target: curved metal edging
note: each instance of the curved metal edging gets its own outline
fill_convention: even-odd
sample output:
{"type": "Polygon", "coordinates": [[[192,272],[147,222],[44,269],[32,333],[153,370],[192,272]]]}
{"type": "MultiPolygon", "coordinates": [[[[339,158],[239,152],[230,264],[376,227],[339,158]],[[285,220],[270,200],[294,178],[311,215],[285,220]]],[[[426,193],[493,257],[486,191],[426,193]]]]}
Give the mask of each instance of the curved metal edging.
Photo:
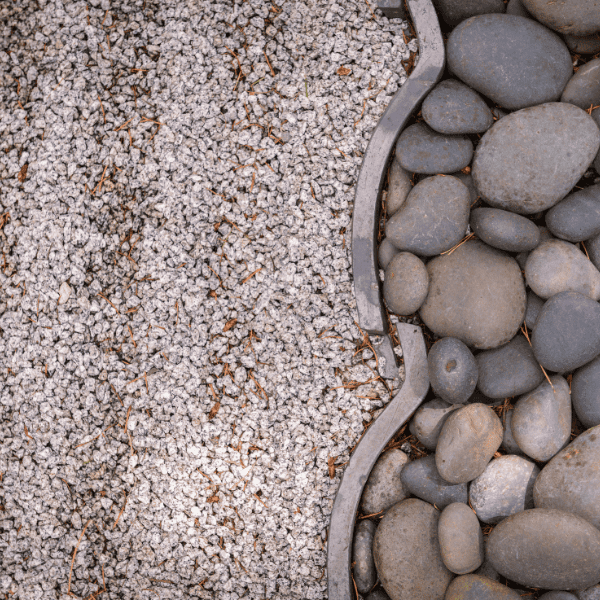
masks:
{"type": "Polygon", "coordinates": [[[356,187],[352,228],[352,263],[355,295],[360,326],[366,333],[384,336],[375,349],[380,358],[380,371],[384,377],[394,378],[397,372],[392,346],[387,333],[386,319],[381,302],[377,260],[377,231],[379,212],[379,201],[393,147],[402,128],[425,96],[441,77],[445,62],[444,46],[437,16],[431,0],[406,0],[419,42],[419,57],[417,66],[394,97],[374,130],[365,154],[356,187]]]}

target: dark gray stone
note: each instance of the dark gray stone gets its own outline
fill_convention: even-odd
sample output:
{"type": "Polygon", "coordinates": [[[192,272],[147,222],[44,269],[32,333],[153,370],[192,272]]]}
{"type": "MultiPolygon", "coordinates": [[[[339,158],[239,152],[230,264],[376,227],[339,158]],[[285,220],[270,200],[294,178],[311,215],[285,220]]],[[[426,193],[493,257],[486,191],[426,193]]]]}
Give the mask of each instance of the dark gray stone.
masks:
{"type": "Polygon", "coordinates": [[[380,267],[385,270],[388,266],[394,256],[396,256],[399,252],[394,245],[390,242],[388,238],[384,238],[381,242],[379,246],[378,253],[378,259],[380,267]]]}
{"type": "Polygon", "coordinates": [[[443,21],[453,28],[465,19],[478,15],[492,13],[504,13],[506,9],[502,0],[434,0],[434,4],[443,21]]]}
{"type": "Polygon", "coordinates": [[[579,36],[565,35],[564,38],[568,47],[573,53],[582,54],[595,54],[600,52],[600,35],[597,33],[584,36],[579,36]]]}
{"type": "Polygon", "coordinates": [[[535,21],[512,15],[489,14],[473,17],[463,22],[450,33],[447,45],[447,59],[449,70],[468,85],[504,108],[512,110],[558,100],[573,71],[571,60],[567,47],[557,35],[535,21]]]}
{"type": "Polygon", "coordinates": [[[353,544],[353,574],[357,589],[359,593],[365,594],[372,588],[376,581],[377,575],[373,558],[373,540],[377,526],[374,522],[367,519],[359,520],[355,528],[353,544]]]}
{"type": "Polygon", "coordinates": [[[386,201],[386,213],[388,218],[394,215],[403,204],[412,188],[411,177],[410,173],[404,170],[396,158],[391,163],[389,170],[389,179],[387,196],[386,201]]]}
{"type": "Polygon", "coordinates": [[[600,424],[600,356],[593,360],[576,371],[573,376],[571,384],[571,396],[574,409],[577,416],[586,429],[600,424]]]}
{"type": "MultiPolygon", "coordinates": [[[[547,240],[551,239],[555,239],[548,229],[544,226],[539,226],[538,229],[540,233],[540,241],[538,245],[547,240]]],[[[529,256],[530,252],[521,252],[516,255],[515,258],[522,269],[524,270],[528,256],[529,256]]]]}
{"type": "Polygon", "coordinates": [[[466,402],[472,394],[477,383],[478,375],[477,363],[472,353],[466,345],[459,339],[447,337],[439,340],[431,347],[428,357],[428,368],[430,384],[434,393],[442,399],[454,404],[461,404],[466,402]]]}
{"type": "Polygon", "coordinates": [[[464,173],[459,171],[452,174],[452,176],[458,179],[467,186],[470,196],[470,206],[473,206],[477,200],[479,196],[479,194],[474,184],[472,176],[468,173],[464,173]]]}
{"type": "Polygon", "coordinates": [[[525,317],[525,323],[528,328],[533,329],[538,317],[541,310],[545,302],[545,300],[541,298],[531,290],[528,290],[527,295],[527,307],[525,317]]]}
{"type": "Polygon", "coordinates": [[[533,462],[522,457],[513,455],[506,455],[493,460],[489,463],[484,472],[471,483],[469,490],[469,496],[470,504],[475,511],[477,516],[482,522],[494,524],[513,514],[533,507],[533,487],[540,470],[533,462]]]}
{"type": "Polygon", "coordinates": [[[412,189],[403,205],[386,223],[386,235],[396,248],[423,256],[434,256],[451,248],[461,240],[467,229],[469,215],[470,197],[468,188],[455,177],[439,175],[422,180],[412,189]]]}
{"type": "Polygon", "coordinates": [[[366,600],[390,600],[389,596],[382,590],[376,590],[370,594],[366,597],[366,600]]]}
{"type": "Polygon", "coordinates": [[[482,133],[488,130],[493,123],[493,115],[484,100],[473,90],[461,82],[453,79],[448,79],[441,82],[431,91],[422,104],[422,115],[426,123],[434,130],[440,133],[452,135],[457,134],[482,133]]]}
{"type": "Polygon", "coordinates": [[[469,240],[451,253],[433,259],[427,265],[430,281],[429,294],[420,310],[421,317],[427,326],[439,337],[456,337],[470,346],[480,349],[487,349],[497,347],[510,341],[518,331],[524,319],[526,304],[525,288],[520,268],[514,259],[478,240],[469,240]]]}
{"type": "Polygon", "coordinates": [[[547,228],[557,237],[574,243],[586,240],[600,233],[600,183],[586,188],[569,195],[549,210],[545,217],[547,228]]]}
{"type": "Polygon", "coordinates": [[[396,145],[396,156],[402,167],[408,171],[425,174],[450,173],[460,170],[469,165],[473,154],[473,144],[469,138],[462,136],[448,136],[435,132],[423,123],[417,123],[406,128],[400,136],[396,145]]]}
{"type": "MultiPolygon", "coordinates": [[[[591,111],[591,116],[594,121],[599,129],[600,131],[600,106],[591,111]]],[[[599,175],[600,173],[600,150],[596,156],[593,163],[593,167],[599,175]]]]}
{"type": "Polygon", "coordinates": [[[454,412],[450,415],[444,424],[438,440],[435,457],[437,469],[443,479],[451,483],[465,483],[473,480],[481,474],[501,444],[503,435],[502,423],[494,411],[489,407],[483,404],[468,404],[454,412]]]}
{"type": "Polygon", "coordinates": [[[500,399],[493,399],[488,397],[483,394],[480,390],[476,389],[471,397],[469,398],[468,403],[472,404],[479,403],[494,407],[502,405],[504,401],[504,398],[500,399]]]}
{"type": "Polygon", "coordinates": [[[589,297],[575,292],[563,292],[551,298],[545,303],[535,324],[531,338],[534,354],[541,365],[548,370],[560,373],[572,371],[589,362],[600,354],[600,305],[589,297]]]}
{"type": "Polygon", "coordinates": [[[467,487],[466,483],[455,485],[443,480],[436,467],[434,454],[409,462],[401,472],[401,481],[409,492],[441,509],[454,502],[467,502],[467,487]]]}
{"type": "Polygon", "coordinates": [[[472,574],[458,577],[451,582],[446,592],[444,600],[522,600],[518,592],[489,578],[480,575],[472,574]]]}
{"type": "Polygon", "coordinates": [[[598,269],[600,269],[600,234],[589,239],[585,241],[584,245],[586,249],[592,263],[598,269]]]}
{"type": "Polygon", "coordinates": [[[525,8],[522,3],[522,0],[509,0],[506,11],[506,14],[528,18],[532,18],[530,14],[525,8]]]}
{"type": "Polygon", "coordinates": [[[565,88],[561,97],[561,101],[573,104],[587,111],[591,107],[596,107],[600,102],[600,59],[596,58],[588,62],[580,67],[570,80],[565,88]]]}
{"type": "Polygon", "coordinates": [[[458,406],[450,404],[440,399],[435,399],[421,405],[414,415],[409,427],[410,430],[424,446],[430,450],[435,450],[441,429],[445,421],[452,412],[458,408],[458,406]]]}
{"type": "Polygon", "coordinates": [[[548,209],[564,198],[586,171],[600,148],[600,132],[591,116],[577,106],[558,102],[545,104],[511,113],[496,123],[483,136],[476,150],[472,171],[475,184],[482,198],[491,206],[523,214],[532,214],[548,209]]]}
{"type": "Polygon", "coordinates": [[[361,500],[361,509],[364,515],[374,515],[386,510],[408,496],[408,492],[402,484],[400,478],[401,471],[408,462],[408,456],[399,449],[391,449],[381,455],[373,468],[365,485],[361,500]]]}
{"type": "Polygon", "coordinates": [[[564,591],[555,590],[546,593],[540,596],[539,600],[578,600],[577,596],[571,593],[564,591]]]}
{"type": "Polygon", "coordinates": [[[523,0],[524,5],[534,18],[549,27],[563,34],[577,35],[581,36],[595,33],[600,30],[600,0],[562,0],[558,2],[550,2],[546,0],[523,0]]]}
{"type": "Polygon", "coordinates": [[[569,385],[562,376],[551,376],[551,384],[545,380],[536,389],[520,398],[515,405],[511,423],[511,428],[514,439],[525,454],[538,461],[545,462],[551,458],[567,444],[570,438],[571,426],[571,405],[569,385]]]}
{"type": "Polygon", "coordinates": [[[540,233],[538,227],[531,221],[525,217],[504,210],[493,208],[476,208],[471,213],[470,224],[473,231],[482,241],[496,248],[512,252],[518,252],[529,251],[535,248],[540,242],[540,233]]]}
{"type": "Polygon", "coordinates": [[[544,380],[544,375],[534,355],[530,345],[523,335],[518,334],[507,344],[498,348],[482,352],[477,355],[476,360],[479,371],[478,389],[489,398],[497,399],[517,396],[533,390],[544,380]]]}
{"type": "Polygon", "coordinates": [[[411,315],[419,309],[427,296],[429,284],[429,277],[424,263],[416,256],[407,252],[400,252],[393,257],[385,270],[385,275],[383,287],[383,294],[387,305],[391,312],[402,316],[411,315]]]}
{"type": "Polygon", "coordinates": [[[515,514],[499,523],[490,534],[487,549],[487,554],[492,564],[497,571],[509,579],[526,586],[547,589],[571,590],[588,587],[600,581],[600,531],[579,516],[558,510],[536,508],[515,514]]]}
{"type": "Polygon", "coordinates": [[[514,439],[512,432],[512,419],[514,408],[510,408],[503,414],[503,423],[504,429],[502,445],[505,450],[511,454],[515,455],[519,455],[523,453],[522,451],[514,439]]]}
{"type": "Polygon", "coordinates": [[[446,507],[442,512],[439,519],[438,532],[441,556],[446,567],[452,572],[460,575],[470,573],[480,567],[484,559],[484,553],[483,536],[478,519],[469,506],[463,503],[453,503],[446,507]]]}
{"type": "MultiPolygon", "coordinates": [[[[535,506],[539,508],[558,509],[574,513],[578,515],[596,527],[600,528],[600,471],[598,467],[600,463],[600,427],[596,426],[584,432],[553,458],[542,470],[534,487],[534,498],[535,506]]],[[[588,587],[594,583],[578,585],[578,590],[588,587]]]]}
{"type": "Polygon", "coordinates": [[[439,516],[439,511],[427,503],[417,499],[409,499],[396,504],[385,514],[376,531],[373,546],[373,553],[378,574],[383,587],[392,600],[438,600],[443,596],[453,574],[445,567],[441,558],[437,533],[439,516]]]}

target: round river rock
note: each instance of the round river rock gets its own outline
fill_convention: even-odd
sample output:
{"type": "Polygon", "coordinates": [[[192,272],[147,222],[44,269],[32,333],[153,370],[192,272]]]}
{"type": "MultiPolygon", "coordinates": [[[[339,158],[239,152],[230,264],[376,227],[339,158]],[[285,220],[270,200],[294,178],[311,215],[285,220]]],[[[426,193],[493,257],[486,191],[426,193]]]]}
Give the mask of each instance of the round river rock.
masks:
{"type": "Polygon", "coordinates": [[[544,0],[523,0],[524,6],[535,18],[549,27],[563,34],[579,35],[580,36],[594,33],[600,30],[600,0],[562,0],[555,2],[544,0]]]}
{"type": "Polygon", "coordinates": [[[548,228],[556,237],[575,243],[587,240],[600,233],[600,183],[571,194],[554,206],[545,216],[545,221],[548,228]]]}
{"type": "Polygon", "coordinates": [[[389,180],[386,204],[386,212],[388,217],[392,216],[402,205],[406,199],[409,193],[412,189],[411,178],[410,174],[404,170],[395,157],[389,169],[389,180]]]}
{"type": "Polygon", "coordinates": [[[478,208],[471,211],[470,224],[472,229],[479,239],[496,248],[512,252],[520,252],[532,250],[540,243],[540,231],[534,223],[525,217],[504,210],[492,208],[478,208]]]}
{"type": "Polygon", "coordinates": [[[587,111],[591,107],[595,107],[600,100],[600,59],[596,58],[581,66],[569,82],[562,94],[561,101],[573,104],[587,111]]]}
{"type": "Polygon", "coordinates": [[[455,405],[452,405],[441,399],[434,399],[421,405],[411,421],[409,428],[412,434],[416,436],[423,445],[430,450],[435,450],[442,427],[445,421],[452,412],[459,407],[455,405]]]}
{"type": "Polygon", "coordinates": [[[400,478],[400,474],[403,468],[408,462],[408,456],[399,449],[391,449],[380,456],[372,470],[363,491],[361,502],[361,509],[365,515],[376,514],[387,509],[408,496],[408,492],[402,484],[400,478]]]}
{"type": "Polygon", "coordinates": [[[477,517],[465,503],[452,503],[443,510],[439,520],[438,530],[440,549],[443,562],[450,571],[457,574],[464,574],[472,572],[482,564],[484,559],[484,548],[482,531],[477,517]]]}
{"type": "Polygon", "coordinates": [[[458,577],[453,580],[446,591],[445,600],[522,600],[518,592],[491,579],[480,575],[473,574],[458,577]]]}
{"type": "Polygon", "coordinates": [[[429,279],[426,267],[418,257],[408,252],[400,252],[392,257],[386,269],[383,287],[383,294],[387,305],[391,311],[398,315],[410,315],[414,313],[421,307],[428,293],[429,279]]]}
{"type": "Polygon", "coordinates": [[[385,270],[391,261],[393,257],[399,253],[395,246],[390,242],[388,238],[384,238],[381,242],[379,246],[378,253],[378,259],[380,267],[385,270]]]}
{"type": "Polygon", "coordinates": [[[377,526],[374,522],[367,519],[359,520],[355,529],[353,544],[353,559],[354,567],[353,571],[354,579],[359,593],[364,594],[370,590],[375,583],[377,576],[374,563],[372,549],[374,536],[377,526]]]}

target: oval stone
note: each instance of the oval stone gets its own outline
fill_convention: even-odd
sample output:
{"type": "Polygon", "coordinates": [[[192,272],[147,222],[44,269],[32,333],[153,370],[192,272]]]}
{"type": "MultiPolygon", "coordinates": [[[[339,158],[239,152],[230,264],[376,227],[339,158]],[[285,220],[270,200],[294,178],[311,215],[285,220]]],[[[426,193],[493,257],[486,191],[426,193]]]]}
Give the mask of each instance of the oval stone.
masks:
{"type": "Polygon", "coordinates": [[[452,578],[452,573],[445,567],[441,558],[437,532],[438,528],[439,512],[432,506],[418,499],[407,499],[391,507],[381,521],[375,534],[373,552],[378,575],[383,587],[392,600],[440,600],[452,578]]]}
{"type": "Polygon", "coordinates": [[[483,136],[478,146],[473,163],[472,173],[476,186],[484,200],[492,206],[523,214],[533,214],[551,207],[564,198],[586,171],[600,147],[600,132],[591,116],[576,106],[564,103],[548,103],[512,113],[497,122],[483,136]]]}
{"type": "Polygon", "coordinates": [[[421,405],[411,421],[410,430],[424,446],[430,450],[435,450],[442,427],[445,421],[452,412],[458,408],[458,406],[450,404],[440,399],[435,399],[421,405]]]}
{"type": "Polygon", "coordinates": [[[586,240],[600,233],[600,184],[596,184],[569,195],[549,210],[545,217],[547,228],[557,237],[574,243],[586,240]]]}
{"type": "Polygon", "coordinates": [[[510,408],[503,414],[503,421],[504,429],[502,445],[505,450],[511,454],[518,455],[522,454],[522,451],[514,439],[512,432],[512,419],[514,408],[510,408]]]}
{"type": "Polygon", "coordinates": [[[469,501],[479,519],[485,523],[494,524],[513,514],[533,507],[533,487],[540,470],[533,462],[522,457],[513,455],[506,455],[493,460],[489,463],[484,472],[471,483],[469,490],[469,501]]]}
{"type": "Polygon", "coordinates": [[[575,412],[578,418],[586,429],[600,424],[600,356],[593,360],[576,371],[573,376],[571,386],[572,401],[575,412]]]}
{"type": "Polygon", "coordinates": [[[374,562],[372,549],[373,545],[373,540],[377,526],[374,522],[367,519],[358,520],[355,530],[353,544],[353,571],[354,579],[358,592],[362,594],[366,593],[372,588],[376,581],[377,575],[374,562]]]}
{"type": "Polygon", "coordinates": [[[524,319],[526,304],[525,288],[520,268],[514,259],[476,240],[469,240],[450,254],[434,258],[427,265],[430,281],[429,293],[420,310],[421,317],[427,326],[439,337],[456,337],[470,346],[480,349],[493,348],[509,342],[519,329],[524,319]]]}
{"type": "MultiPolygon", "coordinates": [[[[536,507],[558,509],[574,513],[585,519],[596,527],[600,527],[600,471],[598,467],[600,463],[600,427],[596,426],[584,432],[553,458],[542,470],[534,487],[534,501],[536,507]]],[[[581,589],[594,584],[593,582],[586,586],[582,584],[576,589],[581,589]]]]}
{"type": "Polygon", "coordinates": [[[396,158],[404,169],[411,172],[426,174],[449,173],[460,170],[470,164],[473,153],[473,145],[470,139],[464,136],[448,136],[435,132],[423,123],[417,123],[408,127],[402,132],[396,144],[396,158]]]}
{"type": "Polygon", "coordinates": [[[488,130],[493,123],[492,113],[481,97],[473,90],[464,84],[454,79],[448,79],[439,83],[429,94],[424,101],[422,107],[422,115],[426,123],[434,130],[443,134],[459,134],[482,133],[488,130]]]}
{"type": "Polygon", "coordinates": [[[544,379],[543,373],[534,355],[530,345],[522,335],[517,335],[507,344],[498,348],[479,353],[476,358],[479,371],[478,387],[483,394],[494,399],[512,397],[526,393],[538,386],[544,379]]]}
{"type": "Polygon", "coordinates": [[[581,66],[569,81],[562,94],[561,101],[573,104],[587,111],[591,107],[596,107],[600,101],[600,59],[596,58],[581,66]]]}
{"type": "Polygon", "coordinates": [[[600,0],[562,0],[558,2],[550,2],[546,0],[523,0],[524,5],[534,18],[549,27],[563,34],[580,35],[592,34],[600,30],[600,0]]]}
{"type": "Polygon", "coordinates": [[[565,35],[564,38],[568,47],[573,53],[582,54],[595,54],[600,52],[600,38],[597,33],[584,36],[579,36],[565,35]]]}
{"type": "Polygon", "coordinates": [[[481,474],[501,444],[503,435],[502,423],[494,411],[489,407],[483,404],[475,403],[462,407],[450,415],[444,424],[437,443],[435,458],[438,471],[443,479],[451,483],[465,483],[471,481],[481,474]]]}
{"type": "Polygon", "coordinates": [[[600,354],[600,305],[588,297],[576,292],[562,292],[546,301],[536,321],[531,338],[534,354],[540,364],[546,369],[559,373],[569,372],[587,363],[600,354]]]}
{"type": "Polygon", "coordinates": [[[444,600],[522,600],[518,592],[487,577],[480,575],[471,574],[473,575],[465,575],[455,578],[450,584],[446,592],[444,600]]]}
{"type": "Polygon", "coordinates": [[[487,549],[487,555],[496,570],[509,579],[526,586],[547,589],[571,590],[588,587],[600,581],[600,531],[579,516],[558,510],[537,508],[520,512],[500,522],[490,533],[487,549]]]}
{"type": "Polygon", "coordinates": [[[389,168],[389,181],[385,207],[387,216],[390,217],[402,206],[412,188],[411,177],[410,173],[404,170],[395,157],[389,168]]]}
{"type": "Polygon", "coordinates": [[[473,232],[484,242],[496,248],[512,252],[520,252],[532,250],[540,243],[540,231],[534,223],[525,217],[504,210],[492,208],[478,208],[471,211],[470,224],[473,232]]]}
{"type": "Polygon", "coordinates": [[[477,517],[465,503],[453,503],[446,507],[442,512],[439,519],[438,532],[441,555],[445,566],[452,572],[460,575],[469,573],[480,567],[484,559],[483,535],[477,517]]]}
{"type": "Polygon", "coordinates": [[[388,238],[384,238],[381,242],[379,246],[378,253],[378,259],[380,267],[385,270],[388,266],[394,256],[396,256],[399,252],[394,245],[390,242],[388,238]]]}
{"type": "Polygon", "coordinates": [[[459,242],[466,232],[469,216],[470,197],[468,188],[455,177],[438,175],[424,179],[413,188],[402,207],[386,223],[386,235],[396,248],[422,256],[434,256],[451,248],[459,242]]]}
{"type": "Polygon", "coordinates": [[[558,100],[573,71],[570,55],[565,43],[554,33],[535,21],[512,15],[489,14],[470,18],[456,27],[449,36],[447,46],[447,60],[450,71],[468,85],[504,108],[513,110],[558,100]]]}
{"type": "Polygon", "coordinates": [[[416,256],[408,252],[400,252],[392,257],[385,271],[383,290],[384,298],[389,309],[396,314],[404,316],[413,314],[421,307],[427,295],[429,286],[429,278],[427,270],[423,262],[416,256]]]}

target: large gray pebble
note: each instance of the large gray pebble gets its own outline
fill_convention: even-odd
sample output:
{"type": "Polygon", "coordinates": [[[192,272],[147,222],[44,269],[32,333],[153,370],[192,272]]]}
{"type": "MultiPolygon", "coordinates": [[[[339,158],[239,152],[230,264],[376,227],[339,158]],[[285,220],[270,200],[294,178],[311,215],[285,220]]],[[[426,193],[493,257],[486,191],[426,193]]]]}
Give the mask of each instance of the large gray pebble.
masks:
{"type": "MultiPolygon", "coordinates": [[[[539,508],[554,508],[574,513],[585,519],[596,527],[600,528],[600,443],[600,427],[596,426],[584,432],[553,458],[542,470],[534,487],[534,498],[535,506],[539,508]]],[[[589,587],[591,583],[578,588],[589,587]]]]}
{"type": "Polygon", "coordinates": [[[434,4],[438,12],[446,23],[452,27],[454,27],[464,20],[468,18],[476,15],[492,13],[504,13],[506,9],[503,0],[434,0],[434,4]]]}
{"type": "Polygon", "coordinates": [[[373,540],[377,526],[374,522],[367,519],[359,520],[355,529],[353,544],[353,574],[357,589],[359,593],[364,594],[372,588],[376,581],[377,575],[373,558],[373,540]]]}
{"type": "Polygon", "coordinates": [[[392,600],[439,600],[443,595],[452,577],[452,573],[445,567],[441,558],[437,533],[438,527],[439,512],[429,504],[418,499],[409,499],[396,504],[385,514],[378,527],[374,537],[373,551],[377,572],[383,587],[392,600]]]}
{"type": "Polygon", "coordinates": [[[460,339],[448,337],[439,340],[431,347],[428,357],[428,369],[430,382],[433,392],[442,399],[454,404],[466,402],[474,391],[478,378],[478,370],[475,358],[467,346],[460,339]]]}
{"type": "Polygon", "coordinates": [[[568,372],[584,365],[600,354],[600,305],[588,297],[576,292],[562,292],[546,301],[535,324],[531,338],[534,354],[541,365],[548,370],[560,373],[568,372]]]}
{"type": "Polygon", "coordinates": [[[442,427],[445,421],[452,412],[458,408],[458,406],[450,404],[440,399],[435,399],[421,405],[414,415],[409,427],[411,432],[424,446],[430,450],[435,450],[442,427]]]}
{"type": "Polygon", "coordinates": [[[483,404],[476,403],[464,406],[450,415],[444,424],[437,444],[435,457],[438,470],[442,478],[451,483],[465,483],[471,481],[481,474],[501,444],[503,435],[502,423],[494,411],[489,407],[483,404]]]}
{"type": "Polygon", "coordinates": [[[542,298],[547,299],[561,292],[570,291],[578,292],[587,296],[594,300],[600,299],[600,273],[588,258],[574,244],[561,240],[555,239],[544,242],[529,254],[525,267],[525,274],[526,282],[536,294],[542,298]]]}
{"type": "Polygon", "coordinates": [[[388,266],[394,256],[396,256],[399,252],[394,245],[390,242],[388,238],[384,238],[381,242],[379,246],[378,253],[378,259],[380,267],[385,270],[388,266]]]}
{"type": "Polygon", "coordinates": [[[527,296],[527,307],[525,317],[525,324],[529,329],[533,329],[545,301],[532,291],[528,289],[527,296]]]}
{"type": "Polygon", "coordinates": [[[435,456],[430,455],[415,460],[407,464],[401,473],[401,481],[409,492],[441,509],[454,502],[467,502],[467,487],[466,483],[458,484],[452,484],[441,478],[435,463],[435,456]]]}
{"type": "Polygon", "coordinates": [[[447,60],[450,71],[471,87],[505,108],[512,110],[558,100],[573,71],[571,60],[567,47],[557,35],[535,21],[512,15],[491,14],[473,17],[461,23],[450,34],[447,45],[447,60]]]}
{"type": "Polygon", "coordinates": [[[403,204],[412,188],[411,177],[410,173],[404,170],[396,158],[390,164],[388,189],[386,205],[386,212],[388,217],[391,217],[403,204]]]}
{"type": "Polygon", "coordinates": [[[396,314],[404,316],[413,314],[421,307],[428,293],[429,283],[429,278],[427,270],[423,262],[416,256],[408,252],[400,252],[392,257],[386,269],[383,287],[383,294],[388,308],[396,314]]]}
{"type": "Polygon", "coordinates": [[[503,423],[504,429],[502,445],[505,450],[511,454],[518,455],[522,454],[522,451],[516,442],[512,433],[512,417],[514,412],[514,408],[510,408],[503,414],[503,423]]]}
{"type": "Polygon", "coordinates": [[[600,424],[600,356],[593,360],[576,371],[573,376],[571,386],[572,402],[576,415],[586,429],[600,424]]]}
{"type": "Polygon", "coordinates": [[[562,94],[561,101],[573,104],[587,111],[591,107],[596,107],[600,102],[600,59],[596,58],[581,66],[569,81],[562,94]]]}
{"type": "Polygon", "coordinates": [[[551,207],[564,198],[586,171],[596,155],[600,146],[600,132],[591,116],[578,107],[565,103],[549,103],[511,113],[496,123],[483,136],[478,146],[473,163],[472,173],[476,186],[484,200],[492,206],[523,214],[533,214],[551,207]]]}
{"type": "Polygon", "coordinates": [[[561,376],[554,376],[550,378],[551,384],[546,380],[531,392],[521,397],[516,403],[512,417],[511,428],[514,439],[525,454],[538,461],[546,462],[564,447],[570,439],[572,413],[569,386],[568,382],[561,376]]]}
{"type": "Polygon", "coordinates": [[[489,578],[479,575],[474,574],[457,577],[453,580],[447,589],[444,600],[522,600],[518,592],[489,578]]]}
{"type": "Polygon", "coordinates": [[[478,389],[489,398],[497,399],[517,396],[530,391],[539,385],[544,379],[543,373],[534,355],[530,345],[524,337],[519,334],[512,339],[509,343],[501,347],[479,353],[476,358],[479,371],[478,389]]]}
{"type": "Polygon", "coordinates": [[[569,195],[549,210],[545,217],[545,221],[548,228],[556,237],[572,242],[580,242],[588,239],[600,233],[600,183],[586,188],[569,195]]]}
{"type": "Polygon", "coordinates": [[[539,600],[577,600],[577,596],[573,594],[566,591],[553,590],[544,594],[540,596],[539,600]]]}
{"type": "Polygon", "coordinates": [[[363,491],[361,502],[361,510],[366,515],[376,514],[389,508],[409,495],[402,483],[400,477],[401,471],[408,462],[408,456],[399,449],[391,449],[380,456],[372,470],[363,491]]]}
{"type": "Polygon", "coordinates": [[[492,113],[481,97],[473,90],[461,82],[453,79],[448,79],[439,83],[429,94],[424,101],[422,107],[422,115],[426,123],[434,130],[443,134],[459,134],[482,133],[488,130],[493,123],[492,113]]]}
{"type": "Polygon", "coordinates": [[[459,246],[453,253],[434,258],[428,263],[427,268],[430,278],[429,294],[420,311],[420,315],[427,326],[439,337],[456,337],[470,346],[480,349],[493,348],[509,342],[519,329],[524,319],[526,304],[525,288],[520,268],[514,259],[476,240],[471,240],[459,246]]]}
{"type": "Polygon", "coordinates": [[[509,579],[526,586],[547,589],[572,590],[588,587],[600,581],[600,531],[579,516],[558,510],[537,508],[520,512],[500,522],[490,533],[487,549],[487,555],[497,571],[509,579]]]}
{"type": "Polygon", "coordinates": [[[441,555],[445,566],[452,572],[460,575],[470,573],[480,567],[484,559],[483,535],[477,517],[465,503],[453,503],[446,507],[442,512],[439,519],[438,532],[441,555]]]}
{"type": "Polygon", "coordinates": [[[557,2],[545,0],[523,0],[523,4],[533,17],[553,29],[563,34],[580,35],[592,34],[600,30],[600,0],[561,0],[557,2]]]}
{"type": "Polygon", "coordinates": [[[584,36],[578,36],[566,35],[564,36],[566,44],[571,51],[578,54],[595,54],[600,51],[600,37],[597,33],[584,36]]]}
{"type": "Polygon", "coordinates": [[[400,136],[396,145],[396,156],[402,167],[408,171],[425,174],[450,173],[460,170],[469,165],[473,154],[473,145],[470,139],[464,136],[448,136],[435,132],[423,123],[417,123],[406,128],[400,136]]]}
{"type": "Polygon", "coordinates": [[[522,457],[513,455],[506,455],[493,460],[488,465],[483,473],[470,484],[469,493],[470,504],[476,512],[478,518],[485,523],[494,524],[513,514],[533,507],[533,487],[540,470],[533,462],[522,457]]]}
{"type": "Polygon", "coordinates": [[[470,225],[474,233],[484,242],[496,248],[512,252],[520,252],[532,250],[540,243],[540,231],[534,223],[525,217],[504,210],[493,208],[476,208],[471,212],[470,225]]]}
{"type": "Polygon", "coordinates": [[[422,256],[434,256],[451,248],[461,240],[466,231],[469,217],[470,197],[468,188],[455,177],[438,175],[424,179],[413,188],[402,207],[386,222],[386,235],[396,248],[422,256]]]}

